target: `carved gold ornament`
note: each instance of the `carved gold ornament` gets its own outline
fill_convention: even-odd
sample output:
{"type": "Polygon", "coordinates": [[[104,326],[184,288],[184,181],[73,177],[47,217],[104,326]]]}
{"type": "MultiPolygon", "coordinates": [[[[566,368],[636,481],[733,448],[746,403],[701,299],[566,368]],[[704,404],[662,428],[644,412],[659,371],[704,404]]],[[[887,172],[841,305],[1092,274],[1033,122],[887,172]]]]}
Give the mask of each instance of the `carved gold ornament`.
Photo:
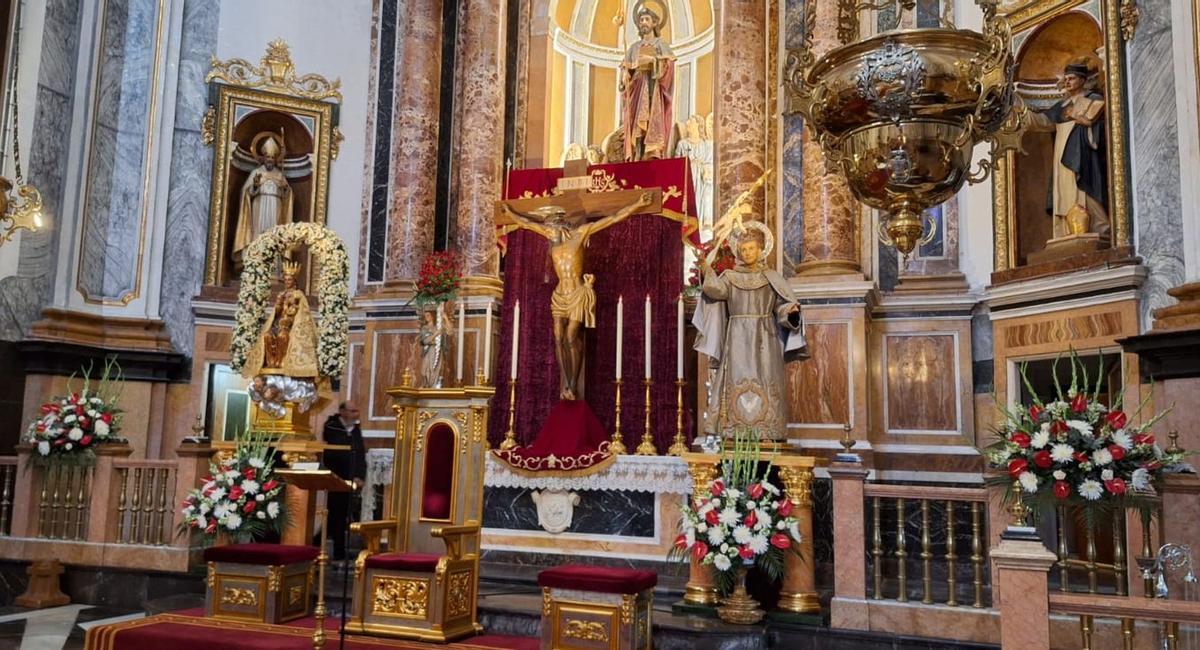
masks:
{"type": "Polygon", "coordinates": [[[281,590],[282,578],[282,566],[267,566],[267,590],[271,592],[278,592],[281,590]]]}
{"type": "Polygon", "coordinates": [[[472,574],[469,570],[450,573],[446,609],[446,618],[454,618],[467,615],[471,610],[471,597],[472,591],[471,580],[472,574]]]}
{"type": "Polygon", "coordinates": [[[576,619],[567,619],[563,628],[563,636],[567,638],[572,638],[584,641],[605,642],[609,642],[609,635],[606,627],[603,622],[595,621],[587,621],[576,619]]]}
{"type": "Polygon", "coordinates": [[[383,577],[376,577],[374,581],[372,601],[372,614],[407,618],[422,619],[427,618],[429,594],[429,585],[427,580],[383,577]]]}
{"type": "Polygon", "coordinates": [[[255,590],[247,588],[234,588],[230,587],[224,589],[221,596],[221,603],[225,605],[255,607],[258,603],[258,599],[255,590]]]}
{"type": "Polygon", "coordinates": [[[300,605],[303,593],[303,585],[294,585],[289,588],[288,597],[288,607],[294,607],[300,605]]]}
{"type": "Polygon", "coordinates": [[[290,54],[289,45],[281,39],[275,39],[268,44],[266,53],[257,67],[244,59],[238,58],[222,61],[213,56],[211,63],[212,69],[205,78],[206,83],[214,80],[237,86],[264,90],[316,100],[332,99],[339,104],[342,100],[339,78],[331,81],[320,75],[312,73],[297,76],[290,54]]]}
{"type": "Polygon", "coordinates": [[[1120,6],[1119,12],[1120,16],[1120,26],[1123,39],[1127,42],[1132,40],[1135,34],[1138,25],[1140,21],[1140,10],[1135,1],[1136,0],[1122,0],[1120,6]]]}

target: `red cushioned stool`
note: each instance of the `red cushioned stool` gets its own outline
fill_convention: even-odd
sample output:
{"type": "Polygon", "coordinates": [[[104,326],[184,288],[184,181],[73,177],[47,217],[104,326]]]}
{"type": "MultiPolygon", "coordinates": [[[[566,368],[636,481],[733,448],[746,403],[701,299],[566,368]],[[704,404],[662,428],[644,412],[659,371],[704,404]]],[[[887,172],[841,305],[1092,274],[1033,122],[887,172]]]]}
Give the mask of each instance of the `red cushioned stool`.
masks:
{"type": "Polygon", "coordinates": [[[658,582],[655,572],[605,567],[566,565],[539,572],[538,581],[543,591],[543,615],[541,623],[541,647],[545,650],[561,650],[601,648],[619,650],[650,649],[651,645],[651,614],[654,588],[658,582]]]}
{"type": "Polygon", "coordinates": [[[206,549],[203,555],[208,567],[205,606],[207,616],[222,619],[276,624],[308,616],[310,612],[310,595],[313,584],[313,561],[318,557],[318,548],[310,546],[248,543],[224,545],[206,549]]]}

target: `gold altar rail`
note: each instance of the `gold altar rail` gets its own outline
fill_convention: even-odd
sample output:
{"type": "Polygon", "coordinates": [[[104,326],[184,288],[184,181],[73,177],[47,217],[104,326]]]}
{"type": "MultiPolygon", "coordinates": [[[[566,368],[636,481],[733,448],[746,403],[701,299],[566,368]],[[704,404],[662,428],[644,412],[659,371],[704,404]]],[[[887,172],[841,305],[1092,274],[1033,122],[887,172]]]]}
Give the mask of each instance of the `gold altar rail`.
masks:
{"type": "Polygon", "coordinates": [[[1200,602],[1157,599],[1139,597],[1051,592],[1049,596],[1049,609],[1051,614],[1078,616],[1081,622],[1077,646],[1083,650],[1116,646],[1110,639],[1102,639],[1096,618],[1120,621],[1120,646],[1128,650],[1143,647],[1153,647],[1180,650],[1181,625],[1200,626],[1200,602]]]}
{"type": "Polygon", "coordinates": [[[91,490],[94,479],[94,468],[77,465],[58,464],[35,470],[42,473],[42,481],[38,504],[38,537],[62,540],[85,540],[89,515],[91,490]]]}
{"type": "Polygon", "coordinates": [[[874,600],[889,599],[904,603],[910,600],[909,558],[918,559],[921,573],[919,596],[922,604],[940,603],[952,607],[968,604],[976,608],[986,608],[990,599],[984,592],[990,581],[990,572],[986,570],[989,541],[986,532],[989,496],[986,489],[868,483],[862,488],[871,514],[867,525],[871,547],[871,570],[874,600]],[[969,587],[960,583],[960,569],[970,574],[969,587]],[[960,546],[960,538],[969,529],[970,541],[960,546]]]}
{"type": "Polygon", "coordinates": [[[15,491],[16,475],[18,468],[16,456],[0,456],[0,536],[7,536],[11,534],[12,522],[12,508],[15,497],[15,491]]]}
{"type": "Polygon", "coordinates": [[[111,541],[127,544],[163,546],[172,538],[174,515],[176,461],[132,460],[120,460],[113,465],[119,479],[116,538],[111,541]]]}

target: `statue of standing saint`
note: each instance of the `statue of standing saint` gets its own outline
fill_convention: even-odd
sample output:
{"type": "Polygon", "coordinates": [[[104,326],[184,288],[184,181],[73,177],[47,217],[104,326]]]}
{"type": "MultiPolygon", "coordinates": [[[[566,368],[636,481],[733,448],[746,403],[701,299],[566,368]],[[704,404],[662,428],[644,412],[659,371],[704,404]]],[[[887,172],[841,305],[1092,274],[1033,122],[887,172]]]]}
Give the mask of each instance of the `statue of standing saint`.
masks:
{"type": "Polygon", "coordinates": [[[712,378],[704,429],[710,437],[731,437],[734,429],[747,428],[757,431],[762,439],[781,440],[786,438],[787,412],[785,362],[803,356],[806,347],[800,309],[788,284],[779,273],[765,267],[764,262],[770,252],[768,231],[760,222],[748,222],[732,236],[737,255],[737,266],[718,275],[705,265],[701,297],[692,321],[698,332],[694,349],[708,356],[715,371],[712,378]]]}
{"type": "Polygon", "coordinates": [[[429,309],[422,311],[422,321],[419,331],[419,342],[422,363],[421,370],[423,385],[428,388],[441,388],[443,383],[443,370],[447,353],[449,349],[450,329],[445,312],[446,303],[442,302],[429,309]]]}
{"type": "Polygon", "coordinates": [[[667,149],[674,124],[673,102],[675,57],[669,45],[660,35],[663,18],[640,1],[635,7],[635,18],[640,39],[628,48],[620,67],[619,75],[622,100],[621,121],[626,161],[659,159],[669,155],[667,149]]]}
{"type": "Polygon", "coordinates": [[[262,132],[255,136],[251,144],[251,152],[260,164],[250,172],[241,190],[237,226],[233,248],[234,261],[240,262],[243,250],[259,235],[277,225],[289,223],[293,220],[293,193],[282,169],[284,151],[281,135],[269,132],[262,132]]]}
{"type": "Polygon", "coordinates": [[[1054,154],[1050,187],[1047,194],[1047,211],[1053,219],[1053,239],[1093,232],[1105,238],[1110,232],[1110,223],[1107,214],[1107,194],[1106,129],[1104,119],[1105,102],[1102,95],[1088,85],[1093,76],[1086,58],[1066,65],[1060,83],[1067,96],[1044,111],[1031,112],[1031,130],[1054,133],[1054,154]]]}
{"type": "Polygon", "coordinates": [[[549,240],[551,258],[559,281],[551,298],[551,311],[554,323],[555,352],[560,371],[560,400],[579,400],[579,380],[583,366],[584,352],[583,327],[593,328],[595,324],[595,306],[594,275],[583,273],[585,248],[588,240],[593,234],[618,223],[653,203],[653,194],[644,191],[637,202],[622,209],[615,214],[589,223],[570,219],[562,206],[545,206],[528,214],[516,211],[506,203],[502,203],[504,211],[521,227],[533,231],[549,240]]]}

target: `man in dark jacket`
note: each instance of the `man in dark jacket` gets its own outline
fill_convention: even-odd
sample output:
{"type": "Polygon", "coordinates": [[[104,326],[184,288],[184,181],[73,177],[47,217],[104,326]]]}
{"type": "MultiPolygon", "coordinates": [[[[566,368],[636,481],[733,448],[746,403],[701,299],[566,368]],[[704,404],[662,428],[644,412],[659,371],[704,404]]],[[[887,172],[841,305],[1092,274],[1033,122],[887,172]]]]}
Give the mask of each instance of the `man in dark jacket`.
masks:
{"type": "MultiPolygon", "coordinates": [[[[359,422],[359,411],[352,402],[344,402],[339,405],[338,412],[330,416],[324,426],[322,436],[326,444],[349,446],[350,450],[332,450],[324,452],[324,466],[345,480],[352,480],[359,489],[363,487],[366,471],[365,448],[359,422]]],[[[334,544],[334,561],[344,560],[346,554],[345,534],[348,524],[347,517],[351,503],[351,492],[328,493],[328,530],[334,544]]]]}

